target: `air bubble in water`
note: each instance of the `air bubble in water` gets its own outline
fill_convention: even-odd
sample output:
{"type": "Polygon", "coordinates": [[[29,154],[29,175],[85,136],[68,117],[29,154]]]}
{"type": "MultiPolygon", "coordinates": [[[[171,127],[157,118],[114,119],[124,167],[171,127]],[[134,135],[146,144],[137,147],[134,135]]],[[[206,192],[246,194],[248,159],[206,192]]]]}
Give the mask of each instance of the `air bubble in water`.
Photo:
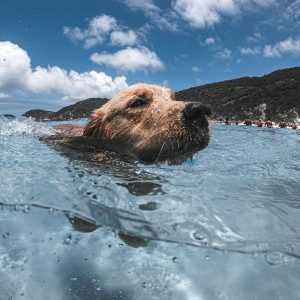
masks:
{"type": "Polygon", "coordinates": [[[277,265],[281,264],[284,260],[284,255],[280,252],[276,251],[272,251],[265,254],[265,259],[268,264],[273,265],[277,265]]]}
{"type": "Polygon", "coordinates": [[[207,245],[209,242],[209,238],[205,232],[199,231],[195,231],[192,233],[192,237],[200,242],[202,243],[200,244],[207,245]]]}
{"type": "Polygon", "coordinates": [[[72,234],[68,234],[64,240],[64,242],[62,243],[69,245],[71,244],[72,240],[72,234]]]}
{"type": "Polygon", "coordinates": [[[48,212],[50,212],[48,213],[52,215],[55,214],[55,209],[53,208],[49,208],[48,212]]]}
{"type": "Polygon", "coordinates": [[[58,215],[63,214],[61,213],[63,212],[58,209],[53,208],[49,208],[48,210],[49,214],[54,215],[58,215]]]}
{"type": "Polygon", "coordinates": [[[28,205],[24,205],[23,208],[23,212],[25,213],[29,213],[30,211],[30,206],[28,205]]]}
{"type": "Polygon", "coordinates": [[[21,205],[17,204],[16,203],[13,207],[14,212],[15,211],[17,211],[21,210],[21,205]]]}
{"type": "Polygon", "coordinates": [[[72,219],[75,217],[75,214],[72,212],[68,212],[68,216],[71,220],[72,219]]]}

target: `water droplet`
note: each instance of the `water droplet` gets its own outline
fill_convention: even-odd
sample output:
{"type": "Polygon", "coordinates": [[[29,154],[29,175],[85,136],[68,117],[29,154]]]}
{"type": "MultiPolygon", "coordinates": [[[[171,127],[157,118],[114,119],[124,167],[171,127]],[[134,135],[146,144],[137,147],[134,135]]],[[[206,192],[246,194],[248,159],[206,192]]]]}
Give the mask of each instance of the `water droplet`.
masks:
{"type": "Polygon", "coordinates": [[[50,212],[48,213],[52,215],[55,214],[55,209],[53,208],[49,208],[48,212],[50,212]]]}
{"type": "Polygon", "coordinates": [[[72,234],[68,234],[64,240],[64,242],[62,243],[69,245],[71,244],[72,240],[72,234]]]}
{"type": "Polygon", "coordinates": [[[284,259],[284,257],[283,253],[277,251],[273,251],[265,254],[265,259],[268,264],[273,265],[278,265],[282,263],[284,259]]]}
{"type": "Polygon", "coordinates": [[[28,205],[24,205],[23,208],[23,212],[25,213],[29,213],[30,211],[30,206],[28,205]]]}
{"type": "Polygon", "coordinates": [[[21,209],[21,206],[17,204],[13,206],[13,210],[18,211],[21,209]]]}
{"type": "Polygon", "coordinates": [[[75,215],[73,212],[69,212],[68,215],[69,218],[72,219],[76,216],[75,215]]]}

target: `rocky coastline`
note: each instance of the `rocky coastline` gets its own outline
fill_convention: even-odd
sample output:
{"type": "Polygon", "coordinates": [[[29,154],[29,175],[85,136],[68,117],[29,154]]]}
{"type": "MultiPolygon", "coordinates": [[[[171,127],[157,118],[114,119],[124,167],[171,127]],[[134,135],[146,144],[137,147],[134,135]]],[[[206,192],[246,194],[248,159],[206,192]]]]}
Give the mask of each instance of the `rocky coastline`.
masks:
{"type": "Polygon", "coordinates": [[[105,104],[109,99],[103,98],[89,98],[89,99],[77,102],[77,103],[64,107],[56,112],[38,109],[29,110],[22,115],[26,117],[31,117],[38,121],[50,120],[55,121],[74,120],[72,119],[88,118],[91,112],[105,104]]]}
{"type": "MultiPolygon", "coordinates": [[[[176,100],[200,102],[211,107],[213,113],[212,118],[217,119],[222,117],[241,121],[247,119],[257,120],[261,119],[265,120],[269,118],[277,122],[283,121],[290,122],[300,117],[300,67],[296,67],[276,71],[261,77],[247,77],[199,86],[176,92],[176,100]]],[[[109,99],[101,98],[90,98],[65,107],[56,112],[42,110],[38,109],[28,111],[23,115],[27,117],[32,117],[38,120],[69,120],[83,118],[88,118],[91,112],[106,103],[109,99]]]]}

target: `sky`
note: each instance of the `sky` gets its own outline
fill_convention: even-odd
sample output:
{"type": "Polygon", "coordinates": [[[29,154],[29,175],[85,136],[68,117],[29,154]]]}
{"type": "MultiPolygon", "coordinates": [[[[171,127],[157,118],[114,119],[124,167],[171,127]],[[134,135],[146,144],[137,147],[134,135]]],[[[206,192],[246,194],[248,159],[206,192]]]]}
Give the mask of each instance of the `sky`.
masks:
{"type": "Polygon", "coordinates": [[[140,82],[157,84],[168,87],[175,91],[205,84],[247,76],[261,76],[276,70],[300,65],[300,0],[87,0],[0,0],[0,113],[13,113],[19,115],[30,109],[37,108],[49,110],[57,110],[62,107],[90,97],[103,97],[110,98],[127,86],[140,82]]]}

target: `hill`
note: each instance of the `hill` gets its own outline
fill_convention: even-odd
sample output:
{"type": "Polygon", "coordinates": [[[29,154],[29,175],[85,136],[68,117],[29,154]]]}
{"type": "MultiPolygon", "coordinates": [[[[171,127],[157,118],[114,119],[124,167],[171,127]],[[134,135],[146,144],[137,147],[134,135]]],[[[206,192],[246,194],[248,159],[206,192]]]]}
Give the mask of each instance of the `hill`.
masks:
{"type": "Polygon", "coordinates": [[[239,120],[243,120],[247,118],[254,119],[264,119],[269,117],[275,121],[286,120],[292,120],[300,116],[300,66],[295,68],[285,69],[276,71],[262,77],[245,77],[237,79],[195,87],[180,91],[176,93],[176,98],[179,100],[194,101],[209,105],[213,112],[213,117],[228,117],[239,120]]]}
{"type": "Polygon", "coordinates": [[[64,107],[57,112],[49,111],[38,109],[30,110],[23,114],[23,116],[28,117],[32,117],[38,120],[69,120],[89,117],[90,113],[94,110],[100,107],[109,100],[105,98],[89,98],[89,99],[77,102],[77,103],[64,107]]]}
{"type": "MultiPolygon", "coordinates": [[[[295,67],[276,71],[262,77],[247,77],[199,86],[176,92],[176,100],[190,101],[199,102],[210,106],[213,112],[212,118],[227,117],[239,120],[243,120],[247,118],[254,119],[265,119],[269,117],[275,121],[285,120],[290,121],[300,116],[300,67],[295,67]]],[[[58,111],[54,112],[39,110],[32,110],[25,113],[24,116],[36,118],[38,120],[48,119],[55,120],[67,120],[88,117],[93,110],[102,106],[109,99],[101,98],[90,98],[65,107],[58,111]]]]}

